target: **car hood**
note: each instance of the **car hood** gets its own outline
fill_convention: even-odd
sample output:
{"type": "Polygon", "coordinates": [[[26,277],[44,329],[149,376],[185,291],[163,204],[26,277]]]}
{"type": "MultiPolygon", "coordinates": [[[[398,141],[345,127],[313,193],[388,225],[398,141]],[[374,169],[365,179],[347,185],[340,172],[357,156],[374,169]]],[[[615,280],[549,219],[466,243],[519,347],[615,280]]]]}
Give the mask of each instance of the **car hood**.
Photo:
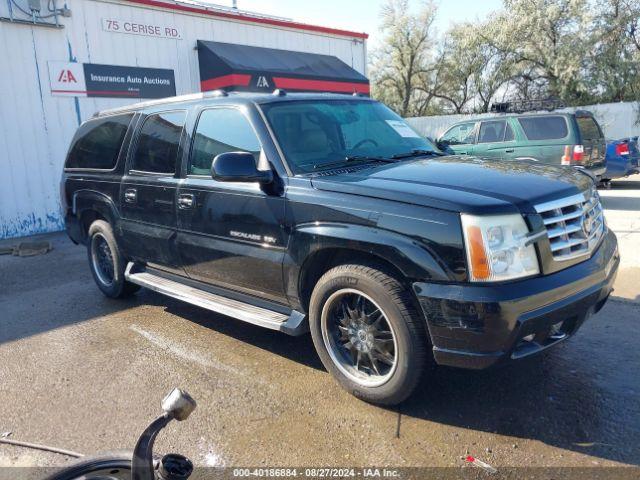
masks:
{"type": "Polygon", "coordinates": [[[379,198],[459,212],[478,214],[505,213],[510,212],[535,213],[534,205],[559,198],[576,194],[589,188],[593,183],[589,175],[572,168],[550,166],[531,161],[499,161],[466,156],[447,156],[414,160],[407,160],[391,164],[378,164],[346,173],[334,173],[313,177],[312,184],[316,189],[379,198]]]}

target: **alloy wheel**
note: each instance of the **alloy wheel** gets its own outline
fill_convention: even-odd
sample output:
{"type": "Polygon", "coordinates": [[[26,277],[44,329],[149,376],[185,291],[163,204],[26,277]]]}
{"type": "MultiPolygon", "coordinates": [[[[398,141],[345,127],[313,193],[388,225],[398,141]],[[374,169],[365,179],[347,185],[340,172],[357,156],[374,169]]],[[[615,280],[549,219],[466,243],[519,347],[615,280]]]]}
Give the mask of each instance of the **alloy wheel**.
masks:
{"type": "Polygon", "coordinates": [[[395,332],[385,313],[374,300],[362,292],[354,289],[342,289],[333,293],[324,304],[321,316],[321,326],[323,341],[332,360],[338,369],[350,379],[364,386],[375,387],[386,383],[396,370],[398,350],[395,332]]]}

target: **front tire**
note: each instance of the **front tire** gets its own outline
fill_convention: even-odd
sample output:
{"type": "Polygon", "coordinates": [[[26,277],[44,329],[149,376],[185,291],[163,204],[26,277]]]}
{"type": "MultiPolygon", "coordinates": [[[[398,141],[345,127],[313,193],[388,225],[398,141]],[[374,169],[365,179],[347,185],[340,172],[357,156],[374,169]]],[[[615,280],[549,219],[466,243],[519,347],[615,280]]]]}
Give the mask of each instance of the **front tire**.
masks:
{"type": "Polygon", "coordinates": [[[45,480],[99,480],[103,479],[126,480],[131,479],[132,459],[132,452],[108,452],[101,454],[80,458],[68,466],[47,477],[45,480]]]}
{"type": "Polygon", "coordinates": [[[97,285],[106,296],[112,298],[122,298],[136,292],[140,287],[125,280],[126,261],[122,256],[118,247],[111,225],[103,220],[96,220],[90,226],[88,232],[87,251],[91,272],[97,285]]]}
{"type": "Polygon", "coordinates": [[[420,379],[426,363],[428,343],[423,321],[417,312],[412,295],[398,280],[377,268],[364,265],[343,265],[331,269],[320,278],[312,293],[309,310],[310,316],[310,329],[315,347],[325,367],[345,389],[357,397],[369,402],[384,405],[394,405],[403,401],[412,393],[420,379]]]}

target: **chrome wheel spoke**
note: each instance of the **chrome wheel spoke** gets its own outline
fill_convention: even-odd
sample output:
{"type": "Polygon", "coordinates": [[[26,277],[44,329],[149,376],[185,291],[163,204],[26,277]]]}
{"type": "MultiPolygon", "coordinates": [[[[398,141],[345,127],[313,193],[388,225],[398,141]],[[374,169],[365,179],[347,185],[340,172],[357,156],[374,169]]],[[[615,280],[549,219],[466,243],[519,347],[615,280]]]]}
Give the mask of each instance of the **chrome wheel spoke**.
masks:
{"type": "Polygon", "coordinates": [[[369,361],[372,368],[376,375],[380,375],[380,372],[377,366],[376,360],[374,356],[370,351],[368,354],[369,361]]]}
{"type": "Polygon", "coordinates": [[[386,382],[394,372],[396,367],[396,343],[394,331],[385,314],[373,300],[364,294],[354,289],[345,289],[330,296],[322,313],[323,338],[328,349],[332,360],[340,370],[353,380],[366,385],[378,385],[386,382]]]}
{"type": "Polygon", "coordinates": [[[373,353],[374,356],[379,360],[384,363],[391,366],[394,362],[394,360],[393,356],[389,353],[383,350],[377,349],[379,348],[374,348],[373,353]]]}

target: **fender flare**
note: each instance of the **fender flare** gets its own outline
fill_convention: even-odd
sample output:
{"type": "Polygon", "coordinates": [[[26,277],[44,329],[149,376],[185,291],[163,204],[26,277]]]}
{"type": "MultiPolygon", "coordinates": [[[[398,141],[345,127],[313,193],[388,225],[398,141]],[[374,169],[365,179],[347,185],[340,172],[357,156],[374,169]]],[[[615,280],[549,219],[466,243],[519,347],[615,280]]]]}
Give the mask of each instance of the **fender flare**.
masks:
{"type": "Polygon", "coordinates": [[[74,192],[72,199],[72,213],[79,220],[84,212],[88,210],[93,210],[100,214],[112,223],[115,228],[119,218],[119,215],[113,199],[103,193],[93,190],[86,189],[74,192]]]}
{"type": "Polygon", "coordinates": [[[449,281],[453,279],[448,273],[446,266],[426,245],[406,236],[390,231],[368,226],[339,223],[314,223],[296,226],[290,241],[290,254],[291,267],[288,282],[290,286],[294,286],[299,294],[302,287],[301,282],[310,260],[316,254],[323,250],[334,249],[356,250],[371,255],[376,256],[390,263],[408,278],[438,281],[449,281]]]}

